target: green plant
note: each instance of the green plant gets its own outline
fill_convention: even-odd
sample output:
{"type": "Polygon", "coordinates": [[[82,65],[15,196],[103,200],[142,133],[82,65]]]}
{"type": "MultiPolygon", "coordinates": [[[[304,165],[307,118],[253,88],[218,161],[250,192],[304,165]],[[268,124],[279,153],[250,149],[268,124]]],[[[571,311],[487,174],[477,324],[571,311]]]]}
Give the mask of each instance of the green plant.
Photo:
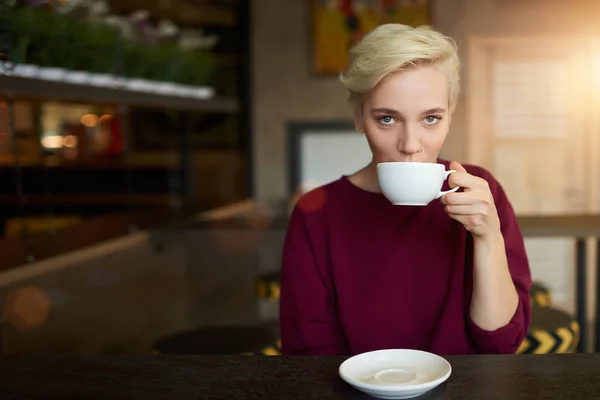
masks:
{"type": "Polygon", "coordinates": [[[118,33],[114,28],[90,23],[82,23],[77,32],[83,46],[80,50],[80,68],[91,72],[102,73],[113,73],[119,56],[119,51],[122,44],[118,33]]]}
{"type": "Polygon", "coordinates": [[[176,79],[182,83],[200,85],[210,80],[214,70],[213,59],[209,53],[205,52],[192,53],[182,51],[179,55],[179,67],[177,71],[176,79]]]}
{"type": "Polygon", "coordinates": [[[208,51],[188,51],[169,43],[150,44],[125,41],[114,27],[75,18],[73,16],[54,13],[39,7],[15,7],[9,10],[10,32],[10,39],[14,46],[12,57],[15,62],[82,70],[100,73],[121,73],[127,76],[155,80],[200,85],[207,84],[211,81],[214,68],[212,56],[208,51]]]}

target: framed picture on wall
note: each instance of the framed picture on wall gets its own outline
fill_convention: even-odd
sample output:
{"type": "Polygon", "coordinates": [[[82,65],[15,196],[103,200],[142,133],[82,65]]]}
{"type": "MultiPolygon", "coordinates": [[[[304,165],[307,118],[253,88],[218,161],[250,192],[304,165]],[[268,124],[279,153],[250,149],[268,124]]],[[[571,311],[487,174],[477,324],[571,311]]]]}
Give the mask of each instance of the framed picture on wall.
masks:
{"type": "Polygon", "coordinates": [[[311,8],[312,26],[312,66],[313,72],[319,75],[335,75],[347,67],[348,61],[348,49],[365,34],[382,24],[389,23],[399,23],[414,26],[431,24],[430,15],[430,6],[431,0],[309,0],[313,3],[311,8]]]}
{"type": "Polygon", "coordinates": [[[343,175],[349,175],[366,166],[373,158],[364,134],[355,130],[353,121],[341,121],[330,121],[292,122],[288,124],[288,194],[292,196],[299,193],[303,193],[338,179],[343,175]]]}

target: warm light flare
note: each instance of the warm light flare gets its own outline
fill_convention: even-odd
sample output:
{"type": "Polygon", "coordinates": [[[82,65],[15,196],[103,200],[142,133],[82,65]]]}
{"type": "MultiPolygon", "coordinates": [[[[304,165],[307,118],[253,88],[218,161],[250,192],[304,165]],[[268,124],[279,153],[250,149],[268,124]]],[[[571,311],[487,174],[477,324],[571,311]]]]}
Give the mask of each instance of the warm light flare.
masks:
{"type": "Polygon", "coordinates": [[[14,327],[20,331],[24,331],[38,327],[44,324],[48,319],[52,306],[52,301],[46,292],[41,288],[34,286],[27,286],[21,288],[15,289],[9,292],[6,297],[3,309],[3,315],[14,327]]]}
{"type": "Polygon", "coordinates": [[[41,139],[41,143],[43,147],[50,149],[58,149],[62,147],[63,145],[63,140],[62,136],[56,135],[49,135],[51,136],[46,136],[41,139]]]}
{"type": "Polygon", "coordinates": [[[77,136],[73,135],[68,135],[64,137],[62,142],[63,142],[64,147],[70,148],[74,148],[77,147],[78,143],[78,139],[77,136]]]}
{"type": "Polygon", "coordinates": [[[84,126],[89,127],[93,127],[97,125],[99,117],[95,114],[86,114],[81,117],[81,122],[84,126]]]}
{"type": "Polygon", "coordinates": [[[101,116],[98,121],[100,123],[104,123],[109,122],[112,118],[113,120],[114,116],[110,114],[105,114],[101,116]]]}

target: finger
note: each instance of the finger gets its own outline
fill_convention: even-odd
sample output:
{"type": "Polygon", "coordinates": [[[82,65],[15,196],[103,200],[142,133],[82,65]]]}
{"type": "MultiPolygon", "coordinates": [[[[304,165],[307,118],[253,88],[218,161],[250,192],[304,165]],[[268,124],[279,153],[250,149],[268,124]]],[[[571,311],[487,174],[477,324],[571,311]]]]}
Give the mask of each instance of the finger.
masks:
{"type": "Polygon", "coordinates": [[[455,172],[450,175],[448,179],[448,183],[450,187],[454,187],[458,186],[463,188],[467,190],[471,190],[479,188],[483,188],[484,189],[488,187],[487,181],[479,177],[471,175],[467,172],[455,172]]]}
{"type": "Polygon", "coordinates": [[[479,204],[470,204],[466,205],[446,205],[445,208],[446,212],[450,215],[462,216],[475,215],[485,216],[487,214],[485,211],[483,206],[479,204]]]}
{"type": "Polygon", "coordinates": [[[457,192],[452,193],[448,193],[444,195],[441,199],[443,204],[448,205],[466,205],[475,204],[481,200],[476,196],[475,196],[473,192],[463,192],[461,193],[457,192]]]}
{"type": "Polygon", "coordinates": [[[451,174],[448,178],[448,184],[450,188],[458,187],[469,188],[473,187],[472,176],[466,172],[456,172],[451,174]]]}
{"type": "Polygon", "coordinates": [[[461,172],[466,172],[466,170],[459,162],[455,161],[451,161],[449,165],[449,167],[451,170],[455,170],[461,172]]]}

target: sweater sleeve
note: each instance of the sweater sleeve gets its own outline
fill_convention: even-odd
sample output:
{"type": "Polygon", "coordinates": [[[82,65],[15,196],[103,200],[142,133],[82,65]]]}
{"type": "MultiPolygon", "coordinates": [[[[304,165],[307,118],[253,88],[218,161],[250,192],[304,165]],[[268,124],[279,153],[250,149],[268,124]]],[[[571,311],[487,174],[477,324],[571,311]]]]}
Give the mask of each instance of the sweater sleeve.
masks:
{"type": "MultiPolygon", "coordinates": [[[[513,209],[504,191],[498,182],[489,174],[486,178],[489,183],[500,220],[505,246],[509,270],[519,298],[518,306],[512,319],[508,324],[494,331],[485,331],[474,323],[467,308],[467,325],[473,341],[479,353],[488,353],[511,354],[516,352],[527,333],[531,322],[530,301],[531,274],[523,238],[513,209]]],[[[472,276],[469,285],[472,289],[472,276]]]]}
{"type": "Polygon", "coordinates": [[[280,301],[280,327],[282,347],[282,353],[289,355],[341,355],[347,353],[347,348],[340,332],[336,316],[334,299],[331,289],[327,287],[320,270],[314,253],[303,213],[297,208],[293,211],[289,224],[284,244],[282,266],[280,301]]]}

